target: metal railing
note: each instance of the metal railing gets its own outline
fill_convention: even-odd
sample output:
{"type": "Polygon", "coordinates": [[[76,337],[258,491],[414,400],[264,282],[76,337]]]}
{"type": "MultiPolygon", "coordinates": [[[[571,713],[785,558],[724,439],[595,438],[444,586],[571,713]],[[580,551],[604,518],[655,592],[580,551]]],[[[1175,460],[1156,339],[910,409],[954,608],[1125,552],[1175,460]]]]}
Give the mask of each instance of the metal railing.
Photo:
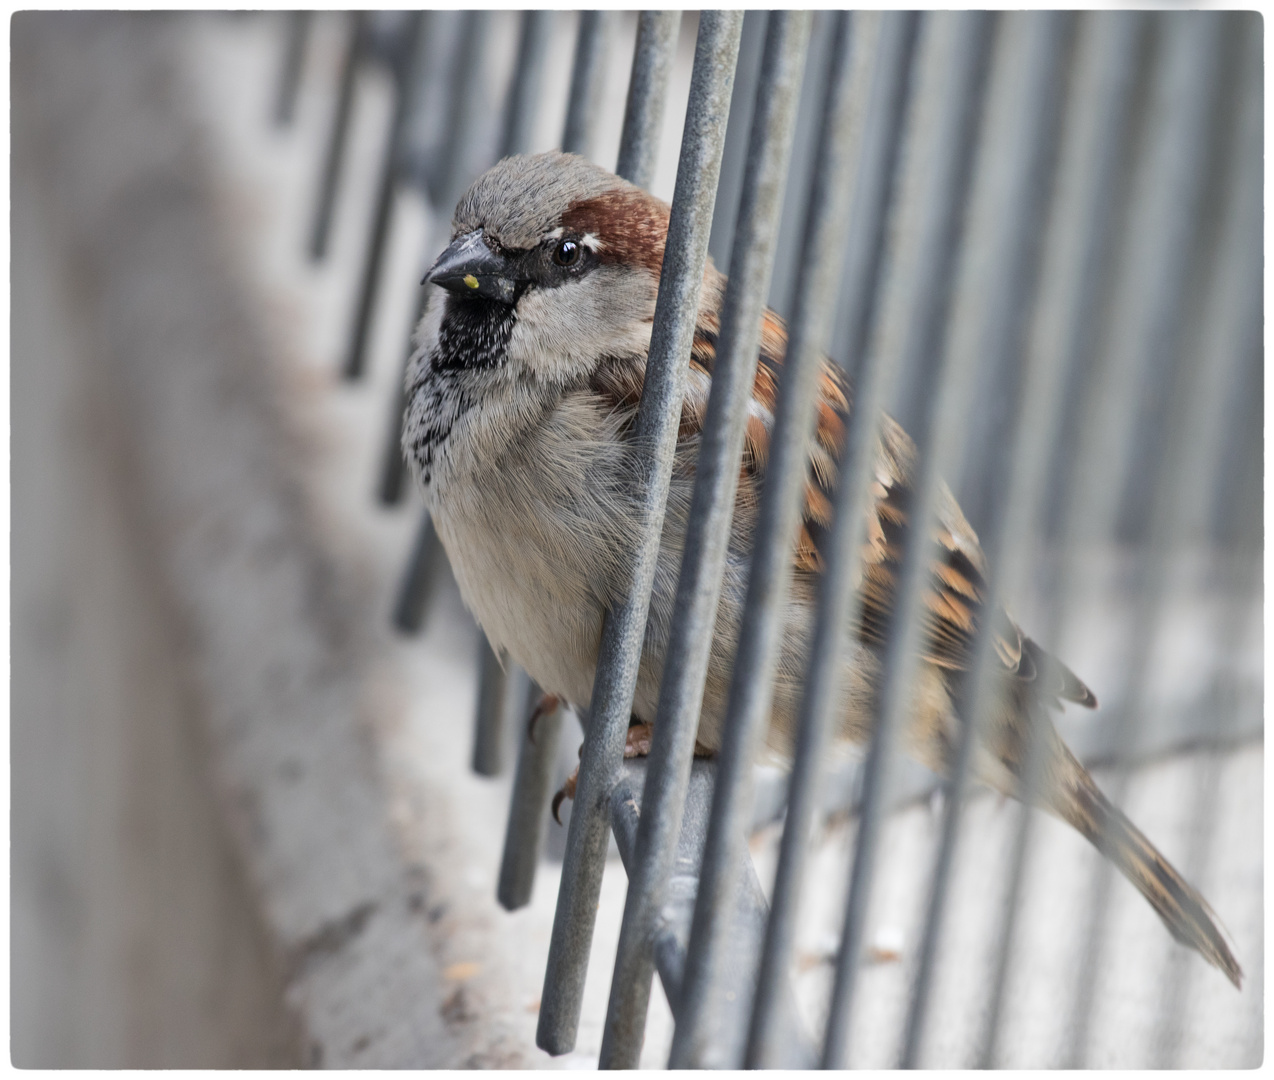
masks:
{"type": "MultiPolygon", "coordinates": [[[[924,1065],[973,774],[979,727],[997,694],[993,635],[975,631],[947,779],[903,773],[893,760],[912,704],[939,492],[950,481],[994,571],[983,603],[1031,610],[1042,642],[1072,641],[1094,620],[1094,591],[1123,625],[1101,687],[1107,730],[1064,727],[1081,759],[1115,766],[1106,790],[1120,806],[1134,765],[1169,750],[1206,746],[1186,874],[1198,877],[1218,829],[1218,755],[1261,734],[1259,670],[1244,669],[1260,577],[1262,79],[1259,18],[1244,13],[701,13],[665,257],[638,423],[644,530],[634,541],[627,598],[605,617],[584,739],[540,1007],[538,1045],[555,1055],[574,1048],[607,845],[613,832],[630,879],[599,1061],[609,1067],[638,1065],[654,973],[660,976],[675,1019],[672,1067],[855,1064],[854,1020],[886,817],[903,799],[941,787],[944,808],[895,1060],[924,1065]],[[753,766],[771,718],[822,356],[838,362],[854,385],[853,417],[841,456],[800,697],[777,866],[768,903],[744,842],[759,813],[753,766]],[[864,763],[849,770],[829,767],[883,413],[901,421],[918,450],[908,530],[864,763]],[[650,756],[627,764],[624,755],[705,262],[709,254],[730,271],[650,756]],[[711,763],[692,760],[758,358],[761,313],[767,302],[790,323],[720,750],[711,763]],[[815,1025],[793,991],[794,947],[815,824],[848,809],[858,822],[824,1019],[815,1025]],[[1212,603],[1214,654],[1196,660],[1206,691],[1188,701],[1154,689],[1181,603],[1212,603]]],[[[470,180],[498,157],[530,148],[554,13],[522,12],[502,109],[483,119],[440,66],[500,86],[483,47],[489,13],[353,15],[310,248],[323,257],[358,64],[369,55],[389,63],[398,89],[344,374],[359,378],[397,184],[416,184],[443,219],[470,180]]],[[[503,770],[508,731],[518,731],[518,754],[498,895],[509,910],[528,903],[544,837],[545,808],[564,712],[557,707],[522,726],[540,692],[482,641],[473,768],[488,776],[503,770]]],[[[1016,941],[1042,758],[1031,726],[1022,767],[1024,793],[1005,872],[980,1029],[967,1064],[1001,1063],[1009,981],[1025,960],[1016,941]]],[[[681,16],[646,12],[638,17],[617,173],[650,187],[681,16]]],[[[615,14],[580,12],[561,147],[591,156],[615,14]]],[[[1110,864],[1092,882],[1063,1062],[1086,1063],[1101,970],[1109,958],[1110,864]]],[[[445,559],[426,513],[404,575],[394,623],[418,630],[445,559]]],[[[1179,948],[1161,993],[1158,1066],[1175,1063],[1189,967],[1179,948]]],[[[392,404],[379,497],[388,505],[402,498],[401,391],[392,404]]],[[[289,119],[309,23],[292,16],[275,117],[289,119]]]]}

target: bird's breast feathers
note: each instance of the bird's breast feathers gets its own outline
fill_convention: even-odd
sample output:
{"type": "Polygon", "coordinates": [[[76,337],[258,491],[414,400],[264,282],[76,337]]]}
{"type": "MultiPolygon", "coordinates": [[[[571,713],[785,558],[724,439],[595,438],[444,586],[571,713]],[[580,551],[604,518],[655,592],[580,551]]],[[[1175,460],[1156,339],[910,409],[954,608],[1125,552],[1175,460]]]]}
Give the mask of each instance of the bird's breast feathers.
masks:
{"type": "Polygon", "coordinates": [[[481,392],[467,384],[478,375],[450,371],[429,362],[438,340],[426,324],[408,382],[410,397],[403,444],[422,481],[427,504],[465,600],[495,646],[515,657],[539,683],[578,702],[589,700],[603,611],[623,577],[622,561],[636,524],[631,482],[631,450],[614,429],[619,422],[586,388],[548,396],[509,372],[483,372],[481,392]]]}

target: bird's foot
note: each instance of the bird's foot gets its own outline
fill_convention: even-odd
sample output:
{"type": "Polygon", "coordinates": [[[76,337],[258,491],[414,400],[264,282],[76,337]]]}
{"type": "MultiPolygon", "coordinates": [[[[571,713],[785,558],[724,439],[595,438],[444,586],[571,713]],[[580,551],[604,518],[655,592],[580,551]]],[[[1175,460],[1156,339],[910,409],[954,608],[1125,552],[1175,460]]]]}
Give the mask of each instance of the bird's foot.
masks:
{"type": "Polygon", "coordinates": [[[629,726],[627,731],[624,754],[625,759],[648,756],[650,752],[653,740],[653,725],[646,722],[640,722],[629,726]]]}
{"type": "MultiPolygon", "coordinates": [[[[644,721],[639,721],[628,726],[628,734],[624,742],[624,759],[650,757],[650,748],[655,739],[655,726],[644,721]]],[[[567,799],[575,799],[575,789],[580,781],[580,770],[577,766],[574,773],[568,776],[560,791],[553,798],[553,819],[561,826],[562,820],[558,815],[558,811],[567,799]]],[[[711,758],[717,751],[709,749],[697,739],[694,742],[694,758],[711,758]]],[[[580,756],[584,755],[582,741],[580,747],[580,756]]],[[[535,717],[531,717],[531,722],[535,723],[535,717]]]]}
{"type": "MultiPolygon", "coordinates": [[[[653,739],[653,725],[647,722],[638,722],[630,725],[627,731],[624,752],[624,759],[649,756],[653,739]]],[[[560,826],[559,810],[563,801],[567,799],[573,800],[578,782],[578,767],[572,773],[554,797],[551,806],[553,816],[560,826]]],[[[696,741],[696,755],[699,756],[700,746],[696,741]]],[[[579,752],[582,757],[582,743],[579,752]]]]}

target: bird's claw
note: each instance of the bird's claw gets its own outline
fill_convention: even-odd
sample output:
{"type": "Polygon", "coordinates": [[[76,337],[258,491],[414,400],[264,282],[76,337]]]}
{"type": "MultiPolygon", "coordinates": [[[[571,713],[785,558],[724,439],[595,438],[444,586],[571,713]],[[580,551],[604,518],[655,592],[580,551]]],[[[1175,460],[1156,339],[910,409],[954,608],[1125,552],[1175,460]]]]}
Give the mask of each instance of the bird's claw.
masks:
{"type": "MultiPolygon", "coordinates": [[[[627,732],[624,751],[624,759],[648,756],[650,752],[653,738],[653,726],[645,721],[630,725],[627,732]]],[[[551,806],[553,816],[559,825],[563,824],[558,813],[563,800],[574,798],[578,782],[578,766],[554,796],[551,806]]],[[[701,748],[696,742],[696,752],[701,748]]],[[[579,752],[582,757],[582,743],[579,752]]],[[[536,716],[541,711],[537,708],[536,716]]]]}
{"type": "Polygon", "coordinates": [[[573,800],[577,786],[578,776],[577,768],[568,778],[561,788],[554,796],[551,806],[552,814],[557,824],[562,825],[559,810],[563,801],[569,798],[573,800]]]}

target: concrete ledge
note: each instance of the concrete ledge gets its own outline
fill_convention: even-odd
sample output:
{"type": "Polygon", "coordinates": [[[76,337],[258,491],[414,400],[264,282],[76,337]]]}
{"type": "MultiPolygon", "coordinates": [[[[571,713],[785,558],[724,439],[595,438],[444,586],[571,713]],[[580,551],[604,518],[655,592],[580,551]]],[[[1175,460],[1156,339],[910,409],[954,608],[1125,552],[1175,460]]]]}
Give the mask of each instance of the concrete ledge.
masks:
{"type": "Polygon", "coordinates": [[[462,1064],[461,1045],[448,1031],[427,920],[428,888],[421,871],[405,857],[387,813],[386,780],[360,713],[369,594],[355,567],[326,550],[298,475],[308,450],[289,432],[255,307],[226,257],[204,160],[176,74],[178,21],[164,16],[20,13],[13,18],[14,152],[33,155],[48,205],[56,208],[60,238],[95,358],[124,423],[124,451],[136,481],[136,511],[154,542],[153,573],[170,593],[183,624],[177,650],[201,691],[216,781],[285,977],[287,1001],[303,1023],[307,1063],[347,1067],[440,1066],[462,1064]]]}

